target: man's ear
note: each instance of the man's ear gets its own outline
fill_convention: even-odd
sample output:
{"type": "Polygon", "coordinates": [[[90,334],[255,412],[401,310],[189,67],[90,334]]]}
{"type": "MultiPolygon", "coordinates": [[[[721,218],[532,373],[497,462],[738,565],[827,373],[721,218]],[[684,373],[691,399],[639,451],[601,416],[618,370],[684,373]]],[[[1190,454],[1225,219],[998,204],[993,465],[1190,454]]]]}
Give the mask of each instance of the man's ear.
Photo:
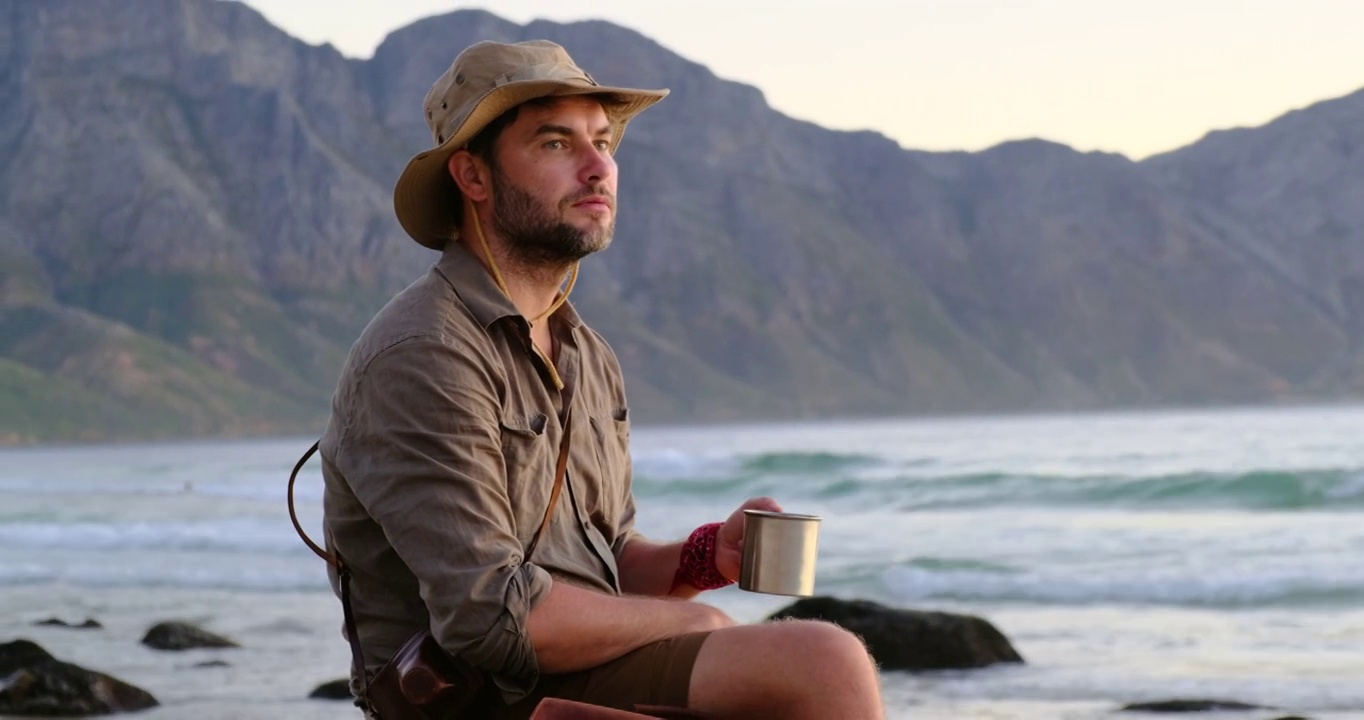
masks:
{"type": "Polygon", "coordinates": [[[466,149],[453,152],[447,161],[447,171],[465,197],[475,202],[483,202],[491,197],[491,174],[487,164],[466,149]]]}

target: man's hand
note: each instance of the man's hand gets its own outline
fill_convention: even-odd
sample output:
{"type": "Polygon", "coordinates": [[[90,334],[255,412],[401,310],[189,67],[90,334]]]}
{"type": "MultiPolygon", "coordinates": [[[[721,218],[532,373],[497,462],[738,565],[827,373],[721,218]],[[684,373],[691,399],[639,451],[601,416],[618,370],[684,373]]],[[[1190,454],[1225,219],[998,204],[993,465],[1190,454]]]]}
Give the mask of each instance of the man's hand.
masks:
{"type": "Polygon", "coordinates": [[[741,573],[746,519],[743,510],[750,509],[777,512],[781,512],[783,508],[771,497],[760,497],[747,500],[725,520],[717,536],[716,561],[716,569],[729,580],[737,582],[741,573]]]}

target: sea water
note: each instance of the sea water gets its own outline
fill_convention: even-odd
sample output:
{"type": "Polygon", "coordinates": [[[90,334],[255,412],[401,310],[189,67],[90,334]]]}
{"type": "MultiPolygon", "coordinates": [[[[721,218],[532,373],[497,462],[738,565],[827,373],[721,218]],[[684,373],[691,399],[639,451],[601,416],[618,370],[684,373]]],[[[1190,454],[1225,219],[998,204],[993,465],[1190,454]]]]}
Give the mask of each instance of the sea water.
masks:
{"type": "MultiPolygon", "coordinates": [[[[1277,709],[1200,716],[1260,720],[1294,713],[1317,718],[1364,718],[1364,408],[1337,407],[1015,417],[891,420],[684,428],[635,427],[633,450],[639,528],[653,539],[681,538],[698,524],[722,519],[747,497],[770,495],[790,511],[822,515],[817,592],[902,607],[979,614],[1007,635],[1027,662],[973,671],[882,674],[891,718],[1109,718],[1125,703],[1183,697],[1231,699],[1277,709]]],[[[289,469],[312,439],[33,448],[0,450],[0,640],[31,638],[59,657],[140,685],[163,702],[143,718],[358,718],[347,702],[307,700],[311,687],[346,674],[349,650],[340,635],[340,607],[326,585],[324,566],[298,539],[287,516],[283,492],[289,469]],[[194,622],[239,641],[241,649],[160,653],[138,644],[148,626],[167,618],[194,622]],[[76,623],[93,616],[105,629],[77,630],[32,625],[53,615],[76,623]]],[[[758,622],[790,600],[728,588],[702,596],[743,622],[758,622]]],[[[301,474],[298,495],[304,527],[319,536],[321,478],[314,462],[301,474]]]]}

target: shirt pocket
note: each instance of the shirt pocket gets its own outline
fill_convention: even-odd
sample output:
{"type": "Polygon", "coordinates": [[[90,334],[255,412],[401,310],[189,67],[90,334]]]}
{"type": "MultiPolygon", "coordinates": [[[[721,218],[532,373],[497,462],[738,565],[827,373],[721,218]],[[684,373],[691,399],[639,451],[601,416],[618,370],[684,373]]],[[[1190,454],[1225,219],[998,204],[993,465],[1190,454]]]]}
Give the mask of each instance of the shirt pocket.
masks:
{"type": "Polygon", "coordinates": [[[505,415],[500,421],[501,451],[505,468],[507,497],[516,523],[515,532],[523,548],[527,547],[540,524],[552,490],[554,467],[549,445],[549,419],[544,413],[532,412],[505,415]]]}
{"type": "Polygon", "coordinates": [[[629,452],[630,428],[628,407],[621,406],[591,413],[589,420],[597,463],[599,481],[590,496],[591,503],[585,508],[594,523],[605,534],[608,544],[613,543],[631,488],[631,461],[629,452]]]}

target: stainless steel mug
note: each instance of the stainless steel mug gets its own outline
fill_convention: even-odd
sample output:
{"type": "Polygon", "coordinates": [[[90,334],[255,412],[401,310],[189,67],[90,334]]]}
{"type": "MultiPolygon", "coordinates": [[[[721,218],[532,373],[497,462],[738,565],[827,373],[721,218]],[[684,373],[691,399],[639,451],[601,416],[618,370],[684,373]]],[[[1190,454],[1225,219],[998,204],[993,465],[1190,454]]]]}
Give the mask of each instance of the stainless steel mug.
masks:
{"type": "Polygon", "coordinates": [[[819,524],[822,519],[818,516],[745,509],[745,537],[739,586],[745,590],[778,595],[813,596],[814,590],[819,524]]]}

